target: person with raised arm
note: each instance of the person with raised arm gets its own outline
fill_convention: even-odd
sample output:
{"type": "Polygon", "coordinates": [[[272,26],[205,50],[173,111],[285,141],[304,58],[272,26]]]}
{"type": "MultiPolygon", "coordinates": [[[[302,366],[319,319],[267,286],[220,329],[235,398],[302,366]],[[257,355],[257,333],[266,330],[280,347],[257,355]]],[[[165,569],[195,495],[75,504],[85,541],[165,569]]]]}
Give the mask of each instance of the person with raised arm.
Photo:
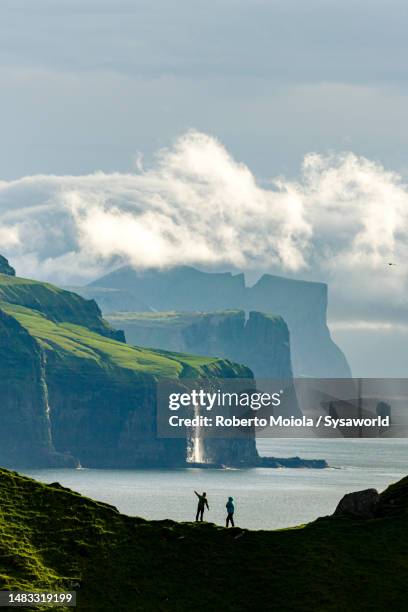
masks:
{"type": "Polygon", "coordinates": [[[208,511],[209,510],[209,506],[206,494],[206,492],[204,492],[200,495],[197,491],[193,491],[198,498],[198,503],[196,517],[196,522],[201,521],[202,523],[204,512],[206,506],[208,511]]]}

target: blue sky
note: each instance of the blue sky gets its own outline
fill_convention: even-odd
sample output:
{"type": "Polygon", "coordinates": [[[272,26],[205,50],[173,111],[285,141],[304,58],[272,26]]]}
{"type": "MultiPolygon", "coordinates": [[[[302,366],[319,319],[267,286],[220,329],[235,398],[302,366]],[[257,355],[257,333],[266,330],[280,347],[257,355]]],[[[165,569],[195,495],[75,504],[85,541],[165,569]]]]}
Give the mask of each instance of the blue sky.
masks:
{"type": "Polygon", "coordinates": [[[13,178],[34,173],[85,173],[100,169],[108,171],[130,169],[136,150],[148,156],[190,127],[215,135],[239,159],[248,164],[262,180],[280,173],[296,175],[305,152],[350,149],[402,172],[407,168],[408,130],[405,119],[406,106],[407,6],[404,1],[270,0],[221,0],[209,1],[128,0],[3,0],[0,9],[0,66],[2,134],[5,145],[0,152],[2,178],[13,178]]]}

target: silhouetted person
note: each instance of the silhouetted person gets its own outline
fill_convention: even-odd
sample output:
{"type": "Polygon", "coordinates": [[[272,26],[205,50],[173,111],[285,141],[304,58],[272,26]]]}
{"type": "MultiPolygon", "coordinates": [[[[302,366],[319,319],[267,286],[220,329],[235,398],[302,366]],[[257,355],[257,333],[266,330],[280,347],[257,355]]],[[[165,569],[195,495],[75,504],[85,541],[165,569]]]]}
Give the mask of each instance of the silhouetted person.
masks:
{"type": "Polygon", "coordinates": [[[206,492],[203,492],[201,496],[197,491],[193,491],[199,499],[198,504],[196,516],[196,521],[197,523],[200,519],[201,523],[203,520],[203,516],[205,508],[206,505],[208,511],[209,509],[208,501],[206,496],[206,492]]]}
{"type": "Polygon", "coordinates": [[[227,512],[226,527],[228,528],[230,522],[232,527],[234,527],[234,522],[233,518],[235,507],[234,509],[233,498],[229,496],[226,506],[227,512]]]}

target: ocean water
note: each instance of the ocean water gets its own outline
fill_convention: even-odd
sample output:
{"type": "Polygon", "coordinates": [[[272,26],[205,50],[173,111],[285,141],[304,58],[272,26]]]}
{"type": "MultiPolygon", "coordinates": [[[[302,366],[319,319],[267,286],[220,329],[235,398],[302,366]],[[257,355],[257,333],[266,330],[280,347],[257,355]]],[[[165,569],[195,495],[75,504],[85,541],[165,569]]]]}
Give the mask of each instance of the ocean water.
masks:
{"type": "Polygon", "coordinates": [[[225,520],[225,506],[228,496],[233,496],[236,507],[235,521],[238,526],[254,529],[272,529],[298,525],[332,513],[341,497],[349,492],[372,487],[382,490],[389,484],[408,474],[408,439],[366,440],[288,440],[258,440],[259,454],[284,457],[298,455],[305,458],[325,458],[332,467],[322,470],[300,469],[273,469],[215,470],[191,468],[172,470],[159,469],[147,470],[50,469],[26,471],[27,475],[47,483],[56,481],[89,497],[112,504],[125,514],[152,519],[171,519],[181,521],[189,521],[195,519],[196,501],[194,490],[207,492],[210,510],[206,515],[207,520],[222,525],[225,520]]]}

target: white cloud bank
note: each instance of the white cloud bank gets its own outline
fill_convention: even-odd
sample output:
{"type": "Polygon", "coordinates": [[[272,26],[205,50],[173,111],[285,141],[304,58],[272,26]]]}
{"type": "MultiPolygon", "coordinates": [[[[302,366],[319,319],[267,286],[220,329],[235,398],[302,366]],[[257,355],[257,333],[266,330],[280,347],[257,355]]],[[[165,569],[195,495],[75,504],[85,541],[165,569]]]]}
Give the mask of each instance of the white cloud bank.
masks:
{"type": "Polygon", "coordinates": [[[358,310],[375,303],[377,319],[387,312],[398,318],[405,314],[408,250],[408,188],[397,174],[385,170],[381,165],[350,153],[325,156],[311,154],[305,157],[299,181],[275,178],[267,188],[258,184],[250,169],[236,161],[217,140],[203,133],[190,131],[178,139],[172,148],[160,151],[152,168],[144,170],[139,162],[134,174],[99,173],[83,176],[31,176],[12,181],[0,181],[0,251],[9,257],[20,273],[67,283],[95,278],[115,262],[129,263],[139,268],[180,264],[225,266],[232,265],[242,269],[281,272],[329,280],[340,303],[353,303],[358,310]]]}

